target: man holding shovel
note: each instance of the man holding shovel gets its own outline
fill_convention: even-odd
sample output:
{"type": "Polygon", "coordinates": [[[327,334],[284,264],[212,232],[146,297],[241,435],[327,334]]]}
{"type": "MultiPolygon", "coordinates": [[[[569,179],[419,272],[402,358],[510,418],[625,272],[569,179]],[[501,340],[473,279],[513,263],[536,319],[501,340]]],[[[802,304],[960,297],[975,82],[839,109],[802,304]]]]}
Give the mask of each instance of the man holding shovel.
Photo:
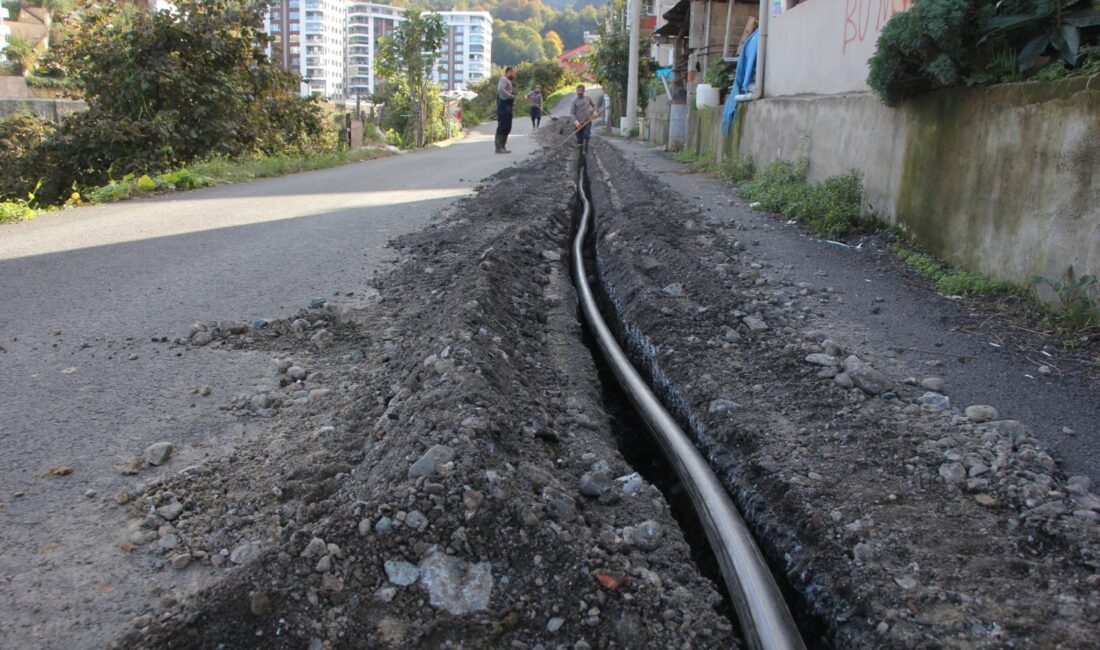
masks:
{"type": "Polygon", "coordinates": [[[585,86],[582,84],[577,86],[576,91],[576,95],[572,102],[570,112],[572,118],[574,122],[574,126],[577,130],[576,135],[578,146],[583,146],[590,136],[592,126],[591,122],[596,117],[596,108],[591,98],[585,96],[585,86]]]}

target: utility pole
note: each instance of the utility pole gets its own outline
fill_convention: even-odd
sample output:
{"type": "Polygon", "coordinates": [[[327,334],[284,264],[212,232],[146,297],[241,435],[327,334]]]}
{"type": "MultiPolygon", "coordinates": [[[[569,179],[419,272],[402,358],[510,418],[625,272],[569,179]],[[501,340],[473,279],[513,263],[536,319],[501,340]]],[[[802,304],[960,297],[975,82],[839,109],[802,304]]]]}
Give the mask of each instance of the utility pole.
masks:
{"type": "Polygon", "coordinates": [[[629,19],[630,25],[627,92],[626,105],[625,136],[629,137],[637,122],[637,114],[639,78],[640,12],[642,0],[629,0],[629,19]]]}

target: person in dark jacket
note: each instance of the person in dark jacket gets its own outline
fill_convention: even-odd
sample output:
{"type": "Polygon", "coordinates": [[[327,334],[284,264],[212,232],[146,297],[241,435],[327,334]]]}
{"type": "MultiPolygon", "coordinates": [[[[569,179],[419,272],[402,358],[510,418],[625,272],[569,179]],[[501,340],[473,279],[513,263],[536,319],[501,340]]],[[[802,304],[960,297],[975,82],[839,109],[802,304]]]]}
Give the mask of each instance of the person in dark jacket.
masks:
{"type": "Polygon", "coordinates": [[[499,80],[497,90],[497,126],[495,142],[497,154],[506,154],[511,153],[506,147],[506,143],[511,130],[514,105],[514,90],[512,82],[515,76],[515,68],[509,65],[499,80]]]}

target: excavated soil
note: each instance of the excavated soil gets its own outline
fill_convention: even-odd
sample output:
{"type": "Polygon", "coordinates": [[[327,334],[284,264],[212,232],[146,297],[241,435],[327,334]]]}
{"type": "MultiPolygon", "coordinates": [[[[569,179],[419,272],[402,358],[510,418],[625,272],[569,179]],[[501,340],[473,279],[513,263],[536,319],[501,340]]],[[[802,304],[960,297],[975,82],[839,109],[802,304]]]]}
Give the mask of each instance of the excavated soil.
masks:
{"type": "Polygon", "coordinates": [[[836,647],[917,648],[1092,647],[1100,631],[1100,503],[1086,476],[1068,477],[1038,444],[1026,422],[999,420],[991,409],[966,415],[928,391],[874,372],[855,349],[843,350],[818,306],[832,298],[828,288],[783,280],[756,259],[741,226],[731,215],[688,208],[655,177],[642,173],[613,146],[596,141],[589,164],[597,213],[597,257],[607,310],[615,312],[631,354],[704,449],[755,528],[763,545],[799,596],[798,616],[821,627],[824,641],[836,647]]]}
{"type": "Polygon", "coordinates": [[[288,319],[242,327],[205,324],[179,346],[214,337],[225,347],[265,351],[272,355],[270,389],[227,404],[241,420],[247,438],[231,456],[183,469],[170,480],[151,484],[128,505],[133,517],[126,542],[137,561],[158,570],[217,572],[217,586],[190,596],[164,591],[117,642],[118,647],[224,648],[461,647],[725,648],[738,645],[715,585],[701,574],[661,492],[635,474],[619,452],[591,355],[584,346],[565,257],[573,206],[571,155],[559,147],[487,180],[476,197],[462,201],[443,221],[395,243],[399,260],[375,281],[377,291],[365,309],[339,313],[324,304],[288,319]]]}
{"type": "MultiPolygon", "coordinates": [[[[664,494],[635,470],[660,483],[631,434],[643,435],[601,381],[583,337],[565,259],[573,209],[573,152],[560,146],[493,177],[436,225],[395,242],[395,267],[376,277],[366,308],[341,312],[325,304],[272,323],[203,325],[176,346],[217,339],[223,347],[271,355],[270,387],[242,394],[224,406],[239,418],[244,441],[232,455],[187,468],[123,501],[133,516],[123,546],[151,570],[213,573],[216,586],[192,595],[163,590],[117,641],[116,647],[310,647],[705,648],[739,646],[719,593],[689,525],[686,539],[664,494]]],[[[1022,422],[959,411],[872,369],[881,361],[857,349],[843,349],[818,305],[833,298],[826,288],[780,279],[754,257],[735,219],[686,207],[607,144],[594,140],[589,163],[597,220],[594,278],[632,356],[708,457],[738,502],[790,593],[811,647],[910,648],[1091,647],[1100,630],[1100,502],[1086,477],[1067,477],[1022,422]]]]}

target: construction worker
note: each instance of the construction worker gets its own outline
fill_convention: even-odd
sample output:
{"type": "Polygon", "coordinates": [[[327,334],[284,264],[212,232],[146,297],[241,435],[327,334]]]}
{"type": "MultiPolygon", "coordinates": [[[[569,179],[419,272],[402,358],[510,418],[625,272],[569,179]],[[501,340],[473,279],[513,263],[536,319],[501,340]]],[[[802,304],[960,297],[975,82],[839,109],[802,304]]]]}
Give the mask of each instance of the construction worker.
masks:
{"type": "Polygon", "coordinates": [[[497,90],[497,118],[498,122],[495,141],[497,154],[506,154],[511,153],[506,147],[506,143],[511,130],[514,102],[514,91],[512,81],[516,75],[514,66],[508,66],[499,80],[497,90]]]}
{"type": "Polygon", "coordinates": [[[540,85],[536,85],[533,90],[526,95],[530,103],[530,115],[533,128],[537,129],[540,126],[543,98],[540,85]]]}
{"type": "Polygon", "coordinates": [[[570,113],[577,131],[576,135],[578,146],[583,146],[585,142],[589,139],[591,131],[591,123],[596,113],[596,108],[591,98],[585,96],[585,86],[581,84],[576,87],[576,95],[571,105],[570,113]]]}

